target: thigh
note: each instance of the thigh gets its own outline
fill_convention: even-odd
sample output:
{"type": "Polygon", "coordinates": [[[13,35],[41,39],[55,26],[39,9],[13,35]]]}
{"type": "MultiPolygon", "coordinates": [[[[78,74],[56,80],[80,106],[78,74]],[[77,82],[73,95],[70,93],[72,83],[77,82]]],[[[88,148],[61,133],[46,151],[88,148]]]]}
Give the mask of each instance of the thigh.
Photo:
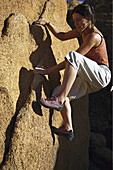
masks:
{"type": "MultiPolygon", "coordinates": [[[[66,100],[70,100],[77,99],[87,94],[87,88],[88,90],[87,85],[88,85],[87,82],[82,79],[80,78],[82,77],[77,76],[77,77],[69,93],[66,98],[66,100]]],[[[53,96],[57,96],[61,88],[61,84],[60,86],[56,87],[53,92],[52,95],[53,96]]]]}
{"type": "Polygon", "coordinates": [[[82,55],[81,54],[74,51],[72,51],[66,55],[66,58],[75,69],[78,73],[79,76],[86,81],[91,85],[96,88],[101,88],[105,87],[109,83],[111,75],[109,68],[107,66],[99,65],[94,61],[82,55]]]}
{"type": "MultiPolygon", "coordinates": [[[[60,85],[54,89],[52,95],[53,96],[58,96],[59,92],[61,88],[61,85],[60,85]]],[[[69,102],[69,97],[67,96],[65,100],[68,100],[69,102]]]]}
{"type": "Polygon", "coordinates": [[[83,59],[81,63],[80,64],[79,70],[78,71],[78,75],[83,79],[89,83],[91,87],[97,89],[106,87],[109,83],[111,78],[111,73],[108,67],[104,65],[98,65],[95,61],[91,60],[86,57],[83,57],[83,59]]]}

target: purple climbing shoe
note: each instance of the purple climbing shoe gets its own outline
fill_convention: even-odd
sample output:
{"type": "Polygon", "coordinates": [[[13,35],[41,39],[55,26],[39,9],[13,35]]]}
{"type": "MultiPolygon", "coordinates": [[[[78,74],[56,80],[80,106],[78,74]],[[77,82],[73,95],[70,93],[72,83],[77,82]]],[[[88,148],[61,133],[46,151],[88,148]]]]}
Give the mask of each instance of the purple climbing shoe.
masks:
{"type": "Polygon", "coordinates": [[[59,129],[61,128],[57,128],[53,126],[52,125],[52,130],[54,134],[58,135],[63,136],[69,140],[70,141],[72,141],[74,137],[74,133],[71,129],[70,131],[65,130],[65,132],[63,132],[59,129]]]}
{"type": "Polygon", "coordinates": [[[53,97],[46,99],[40,99],[40,104],[47,108],[54,109],[58,111],[61,111],[64,105],[65,104],[61,105],[57,96],[53,96],[53,97]]]}

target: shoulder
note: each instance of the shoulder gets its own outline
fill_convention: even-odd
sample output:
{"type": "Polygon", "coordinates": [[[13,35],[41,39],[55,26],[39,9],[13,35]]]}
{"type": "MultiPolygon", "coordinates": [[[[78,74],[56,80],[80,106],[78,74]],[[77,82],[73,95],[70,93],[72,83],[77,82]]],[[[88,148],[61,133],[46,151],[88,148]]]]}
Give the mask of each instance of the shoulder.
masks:
{"type": "Polygon", "coordinates": [[[90,42],[88,43],[96,41],[97,38],[95,34],[93,33],[91,33],[87,35],[85,39],[86,39],[86,41],[90,42]]]}
{"type": "Polygon", "coordinates": [[[90,42],[89,43],[91,42],[96,45],[96,43],[97,45],[99,41],[100,43],[102,36],[103,35],[99,32],[100,33],[96,32],[91,32],[93,33],[88,34],[86,40],[90,42]]]}
{"type": "Polygon", "coordinates": [[[89,33],[86,37],[85,35],[82,45],[82,46],[87,47],[89,48],[87,49],[90,49],[95,46],[96,46],[97,42],[97,40],[94,34],[93,33],[89,33]]]}
{"type": "Polygon", "coordinates": [[[100,41],[102,37],[103,38],[104,37],[100,30],[96,27],[94,25],[94,28],[92,34],[93,38],[98,41],[100,41]]]}

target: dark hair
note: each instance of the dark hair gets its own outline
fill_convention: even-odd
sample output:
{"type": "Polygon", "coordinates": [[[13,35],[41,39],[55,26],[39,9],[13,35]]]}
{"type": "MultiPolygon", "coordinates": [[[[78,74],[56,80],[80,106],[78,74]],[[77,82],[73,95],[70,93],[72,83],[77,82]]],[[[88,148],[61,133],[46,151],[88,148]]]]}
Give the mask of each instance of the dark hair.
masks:
{"type": "Polygon", "coordinates": [[[85,17],[83,18],[90,18],[92,22],[93,25],[95,22],[95,12],[93,7],[85,3],[83,3],[79,5],[74,8],[72,14],[74,13],[78,13],[82,15],[83,16],[85,17]]]}

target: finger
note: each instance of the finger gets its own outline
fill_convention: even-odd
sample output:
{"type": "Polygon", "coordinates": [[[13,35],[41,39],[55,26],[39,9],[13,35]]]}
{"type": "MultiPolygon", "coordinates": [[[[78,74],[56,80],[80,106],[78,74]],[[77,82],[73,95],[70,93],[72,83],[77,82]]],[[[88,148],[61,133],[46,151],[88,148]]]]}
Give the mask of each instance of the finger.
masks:
{"type": "Polygon", "coordinates": [[[36,69],[40,68],[44,68],[44,66],[38,65],[35,67],[36,69]]]}

